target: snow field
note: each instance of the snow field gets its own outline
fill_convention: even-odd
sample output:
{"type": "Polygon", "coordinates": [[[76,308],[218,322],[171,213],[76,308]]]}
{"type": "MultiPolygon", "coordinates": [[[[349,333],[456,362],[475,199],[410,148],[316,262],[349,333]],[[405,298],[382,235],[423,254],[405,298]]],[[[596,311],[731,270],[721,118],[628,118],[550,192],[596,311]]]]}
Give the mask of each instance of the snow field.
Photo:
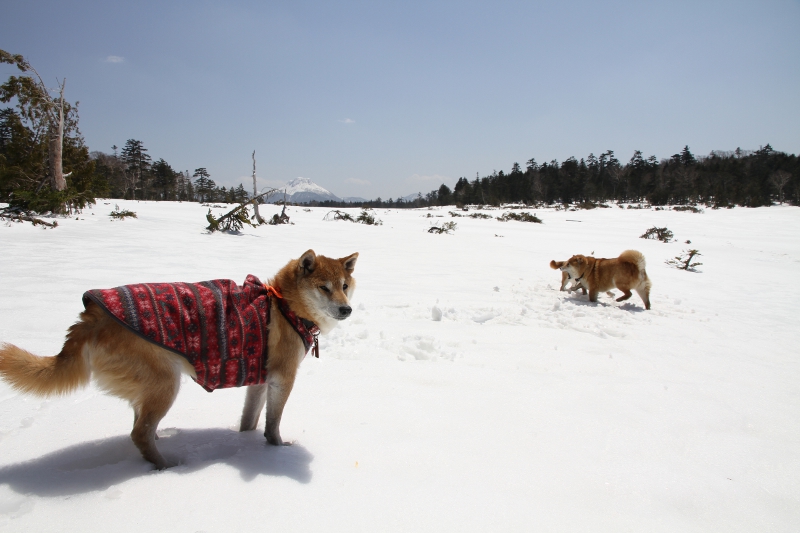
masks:
{"type": "MultiPolygon", "coordinates": [[[[798,288],[786,283],[800,273],[800,241],[796,236],[800,210],[788,207],[707,211],[701,214],[651,210],[535,211],[545,224],[450,218],[453,207],[429,210],[375,210],[382,227],[321,220],[328,209],[289,207],[294,226],[247,228],[239,235],[204,233],[206,207],[189,204],[109,200],[49,231],[25,225],[0,226],[0,338],[42,355],[57,353],[87,289],[150,281],[194,281],[224,277],[241,282],[249,272],[265,279],[309,248],[335,258],[359,251],[353,316],[321,341],[321,359],[305,359],[282,421],[282,435],[295,445],[281,449],[265,446],[262,432],[236,432],[244,390],[222,390],[209,394],[188,380],[159,430],[159,449],[182,464],[165,472],[153,472],[128,439],[133,415],[127,405],[90,387],[68,397],[44,399],[21,396],[0,383],[0,531],[87,531],[109,521],[119,530],[238,531],[277,526],[293,531],[795,531],[800,523],[800,421],[798,288]],[[597,305],[578,293],[559,292],[560,276],[548,263],[579,253],[611,258],[632,247],[646,256],[653,310],[645,311],[637,294],[622,304],[602,294],[597,305]],[[663,262],[690,247],[701,251],[698,273],[673,270],[663,262]],[[666,244],[637,238],[652,225],[671,228],[678,242],[666,244]],[[459,225],[452,235],[429,235],[428,225],[453,220],[459,225]],[[137,212],[139,219],[110,222],[114,203],[137,212]]],[[[279,207],[267,206],[261,214],[271,216],[279,207]]]]}

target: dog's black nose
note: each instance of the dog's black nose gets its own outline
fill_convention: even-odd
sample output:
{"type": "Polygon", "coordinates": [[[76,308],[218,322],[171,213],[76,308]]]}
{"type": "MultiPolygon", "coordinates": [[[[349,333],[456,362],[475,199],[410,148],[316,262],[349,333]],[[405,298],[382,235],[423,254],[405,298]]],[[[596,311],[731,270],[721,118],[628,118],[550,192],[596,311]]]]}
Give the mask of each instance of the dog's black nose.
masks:
{"type": "Polygon", "coordinates": [[[349,317],[352,312],[352,308],[349,306],[340,306],[339,309],[339,315],[342,317],[349,317]]]}

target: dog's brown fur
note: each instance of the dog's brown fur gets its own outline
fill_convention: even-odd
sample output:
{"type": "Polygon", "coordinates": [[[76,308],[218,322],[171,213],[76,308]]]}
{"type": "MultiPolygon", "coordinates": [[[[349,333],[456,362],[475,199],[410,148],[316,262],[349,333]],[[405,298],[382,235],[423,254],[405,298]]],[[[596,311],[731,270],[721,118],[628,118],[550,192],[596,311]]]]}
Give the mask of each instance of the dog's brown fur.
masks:
{"type": "MultiPolygon", "coordinates": [[[[111,394],[129,401],[134,411],[134,425],[130,436],[144,458],[160,468],[170,467],[155,446],[157,425],[171,407],[179,389],[181,372],[196,377],[193,367],[182,357],[145,340],[118,323],[98,305],[90,304],[81,314],[78,322],[69,328],[62,351],[54,357],[39,357],[11,344],[0,345],[0,376],[16,390],[40,396],[65,394],[86,385],[93,375],[99,387],[111,394]]],[[[291,261],[268,283],[279,289],[292,310],[300,317],[312,320],[324,334],[350,314],[349,298],[356,287],[352,275],[358,253],[337,260],[318,256],[310,249],[298,259],[291,261]]],[[[270,313],[268,348],[268,383],[248,387],[240,427],[240,431],[255,430],[262,408],[267,404],[265,436],[270,445],[284,445],[279,429],[283,409],[292,389],[298,367],[305,354],[303,341],[272,301],[270,313]]]]}
{"type": "Polygon", "coordinates": [[[632,295],[631,291],[635,290],[642,299],[646,309],[650,309],[649,293],[652,284],[647,275],[645,268],[645,258],[640,252],[633,250],[627,250],[617,258],[611,259],[597,258],[581,255],[574,255],[569,260],[560,262],[551,261],[550,267],[567,273],[583,287],[588,289],[590,302],[596,302],[598,293],[616,288],[622,291],[623,295],[615,300],[619,302],[629,299],[632,295]]]}

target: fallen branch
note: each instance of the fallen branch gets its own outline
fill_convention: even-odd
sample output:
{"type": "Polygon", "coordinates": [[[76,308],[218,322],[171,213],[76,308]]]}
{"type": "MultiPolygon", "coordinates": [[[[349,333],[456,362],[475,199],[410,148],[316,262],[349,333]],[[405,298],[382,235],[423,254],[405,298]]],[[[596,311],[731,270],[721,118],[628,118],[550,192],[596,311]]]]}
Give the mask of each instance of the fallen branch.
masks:
{"type": "Polygon", "coordinates": [[[7,207],[0,210],[0,219],[7,220],[13,222],[31,222],[33,226],[42,225],[50,228],[54,228],[58,226],[57,221],[53,221],[52,224],[34,216],[32,212],[17,208],[7,207]]]}
{"type": "Polygon", "coordinates": [[[271,189],[254,197],[246,202],[241,203],[236,207],[218,218],[214,217],[210,208],[206,216],[209,224],[206,229],[212,232],[216,231],[237,232],[242,229],[245,224],[255,227],[261,224],[266,223],[259,216],[255,224],[247,211],[249,204],[257,205],[258,201],[263,197],[268,197],[277,192],[277,189],[271,189]]]}

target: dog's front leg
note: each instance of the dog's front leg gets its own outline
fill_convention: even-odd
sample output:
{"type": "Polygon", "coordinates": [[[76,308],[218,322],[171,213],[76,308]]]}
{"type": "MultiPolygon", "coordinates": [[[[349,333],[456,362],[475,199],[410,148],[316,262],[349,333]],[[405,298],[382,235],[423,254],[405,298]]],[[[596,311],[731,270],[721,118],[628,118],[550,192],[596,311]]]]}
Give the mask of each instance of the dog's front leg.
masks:
{"type": "Polygon", "coordinates": [[[286,377],[279,375],[273,375],[268,379],[266,421],[265,436],[269,444],[274,445],[290,445],[291,443],[283,441],[280,434],[280,422],[285,405],[293,386],[294,376],[286,377]]]}
{"type": "Polygon", "coordinates": [[[247,388],[246,397],[241,419],[240,427],[240,431],[250,431],[256,429],[259,417],[267,399],[267,390],[268,384],[264,384],[248,386],[247,388]]]}

